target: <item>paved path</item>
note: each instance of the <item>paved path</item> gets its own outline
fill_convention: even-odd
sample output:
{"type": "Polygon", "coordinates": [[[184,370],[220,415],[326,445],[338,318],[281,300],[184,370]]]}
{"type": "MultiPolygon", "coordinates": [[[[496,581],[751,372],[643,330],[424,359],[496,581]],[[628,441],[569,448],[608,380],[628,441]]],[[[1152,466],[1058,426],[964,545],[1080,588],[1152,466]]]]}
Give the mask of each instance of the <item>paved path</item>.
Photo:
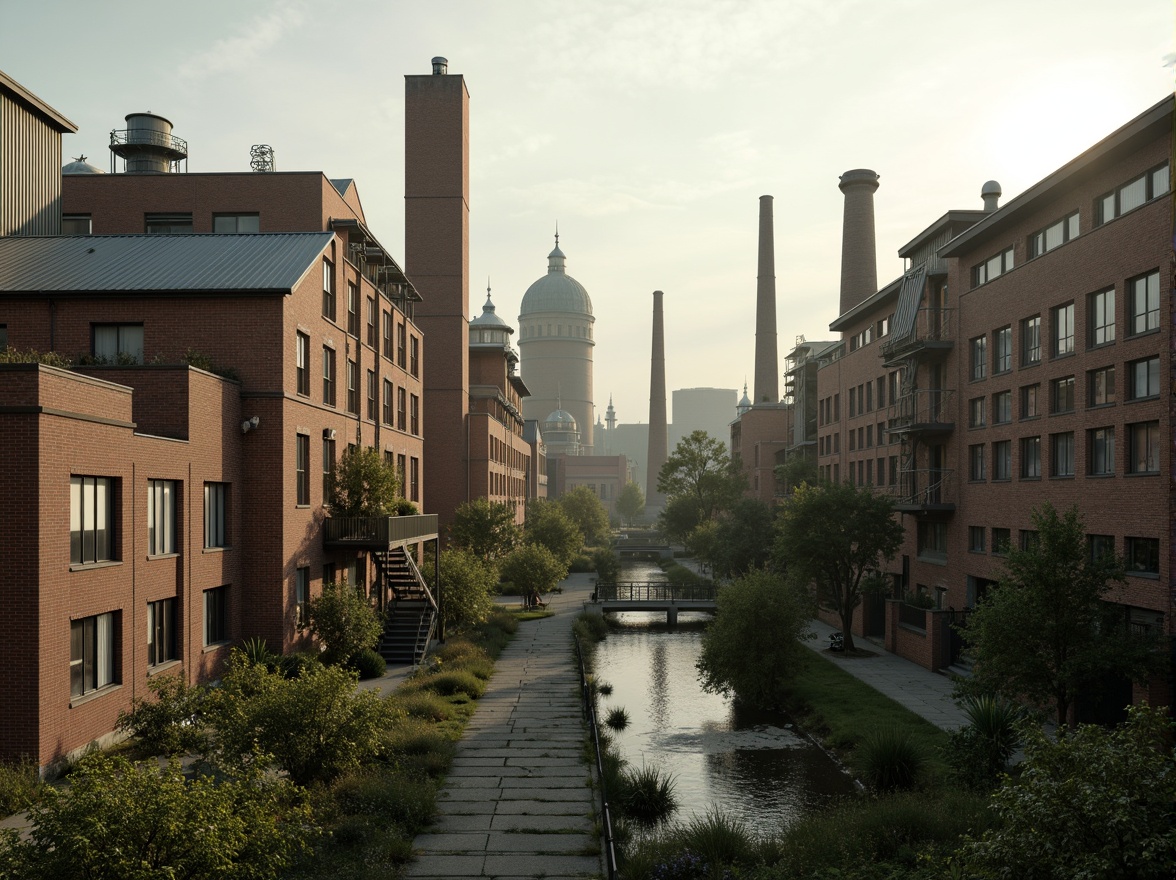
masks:
{"type": "Polygon", "coordinates": [[[593,833],[593,800],[589,766],[583,762],[584,738],[577,667],[573,659],[570,630],[573,619],[593,591],[590,575],[573,575],[563,582],[563,594],[552,594],[549,608],[555,616],[523,624],[497,661],[496,670],[464,734],[438,802],[439,817],[432,827],[413,841],[419,857],[407,870],[411,878],[448,878],[471,877],[518,878],[603,877],[599,841],[593,833]]]}
{"type": "Polygon", "coordinates": [[[951,731],[967,725],[967,718],[952,698],[952,681],[948,676],[933,672],[887,651],[876,643],[855,637],[858,647],[875,652],[876,656],[870,657],[848,658],[828,651],[829,635],[836,629],[818,620],[812,620],[810,628],[818,637],[804,644],[893,700],[943,729],[951,731]]]}

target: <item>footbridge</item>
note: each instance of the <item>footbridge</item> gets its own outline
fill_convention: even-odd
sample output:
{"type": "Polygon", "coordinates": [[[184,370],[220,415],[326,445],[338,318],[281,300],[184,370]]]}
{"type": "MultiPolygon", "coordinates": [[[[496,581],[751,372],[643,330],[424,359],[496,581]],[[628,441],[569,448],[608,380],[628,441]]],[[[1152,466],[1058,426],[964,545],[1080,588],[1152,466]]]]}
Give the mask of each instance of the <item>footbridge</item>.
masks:
{"type": "Polygon", "coordinates": [[[661,582],[608,582],[597,584],[591,600],[586,605],[588,609],[599,613],[629,611],[649,611],[666,613],[668,626],[675,626],[679,612],[705,612],[713,614],[716,610],[716,587],[712,585],[686,584],[669,584],[661,582]]]}

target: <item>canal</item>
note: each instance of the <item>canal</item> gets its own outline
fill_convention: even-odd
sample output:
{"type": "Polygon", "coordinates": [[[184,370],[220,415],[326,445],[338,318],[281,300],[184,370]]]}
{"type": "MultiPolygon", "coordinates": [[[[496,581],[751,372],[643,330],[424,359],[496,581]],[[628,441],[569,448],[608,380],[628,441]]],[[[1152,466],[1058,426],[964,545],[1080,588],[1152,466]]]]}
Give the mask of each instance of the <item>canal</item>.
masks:
{"type": "MultiPolygon", "coordinates": [[[[600,696],[601,719],[614,707],[623,707],[630,717],[627,729],[610,732],[620,755],[634,768],[655,764],[674,777],[679,804],[678,820],[714,808],[745,821],[754,832],[773,833],[810,811],[854,791],[854,785],[833,760],[796,729],[785,714],[736,708],[731,699],[702,691],[695,668],[707,615],[682,615],[675,631],[666,627],[664,614],[633,612],[610,616],[615,625],[597,648],[596,671],[598,680],[612,685],[612,694],[600,696]]],[[[665,580],[661,570],[651,563],[627,562],[620,578],[627,580],[665,580]]]]}

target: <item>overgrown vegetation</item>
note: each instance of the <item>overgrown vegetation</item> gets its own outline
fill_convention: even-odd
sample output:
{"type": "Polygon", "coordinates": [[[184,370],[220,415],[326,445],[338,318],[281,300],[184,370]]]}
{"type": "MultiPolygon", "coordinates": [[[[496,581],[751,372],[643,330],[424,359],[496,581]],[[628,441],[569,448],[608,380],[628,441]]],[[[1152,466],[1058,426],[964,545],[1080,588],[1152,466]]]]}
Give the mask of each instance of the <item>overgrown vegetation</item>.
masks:
{"type": "Polygon", "coordinates": [[[25,809],[37,802],[45,791],[46,785],[42,782],[36,763],[30,760],[13,762],[0,762],[0,818],[25,809]]]}
{"type": "Polygon", "coordinates": [[[374,648],[379,640],[383,627],[380,617],[357,588],[344,581],[325,584],[321,594],[310,599],[308,604],[306,629],[326,646],[322,658],[324,663],[333,664],[344,663],[359,651],[374,648]]]}

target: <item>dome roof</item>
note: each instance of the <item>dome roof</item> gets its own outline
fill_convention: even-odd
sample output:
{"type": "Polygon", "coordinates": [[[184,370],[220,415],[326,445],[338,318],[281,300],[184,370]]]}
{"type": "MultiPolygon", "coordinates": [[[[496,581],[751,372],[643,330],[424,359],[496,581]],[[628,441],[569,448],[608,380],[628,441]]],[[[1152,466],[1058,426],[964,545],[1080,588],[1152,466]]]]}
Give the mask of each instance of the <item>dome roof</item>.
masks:
{"type": "Polygon", "coordinates": [[[470,328],[503,329],[510,333],[514,332],[512,328],[500,317],[496,315],[496,310],[494,305],[491,300],[489,289],[487,290],[487,299],[483,307],[482,314],[470,321],[470,328]]]}
{"type": "Polygon", "coordinates": [[[544,422],[544,430],[557,431],[574,431],[578,428],[574,417],[569,413],[561,409],[557,409],[548,415],[544,422]]]}
{"type": "Polygon", "coordinates": [[[62,167],[62,175],[90,174],[102,174],[107,173],[102,169],[91,164],[86,161],[86,156],[82,155],[62,167]]]}
{"type": "Polygon", "coordinates": [[[520,317],[535,313],[554,312],[592,316],[591,302],[587,292],[581,284],[565,272],[565,254],[559,249],[557,233],[555,247],[548,256],[549,265],[547,274],[530,285],[523,298],[520,308],[520,317]]]}

